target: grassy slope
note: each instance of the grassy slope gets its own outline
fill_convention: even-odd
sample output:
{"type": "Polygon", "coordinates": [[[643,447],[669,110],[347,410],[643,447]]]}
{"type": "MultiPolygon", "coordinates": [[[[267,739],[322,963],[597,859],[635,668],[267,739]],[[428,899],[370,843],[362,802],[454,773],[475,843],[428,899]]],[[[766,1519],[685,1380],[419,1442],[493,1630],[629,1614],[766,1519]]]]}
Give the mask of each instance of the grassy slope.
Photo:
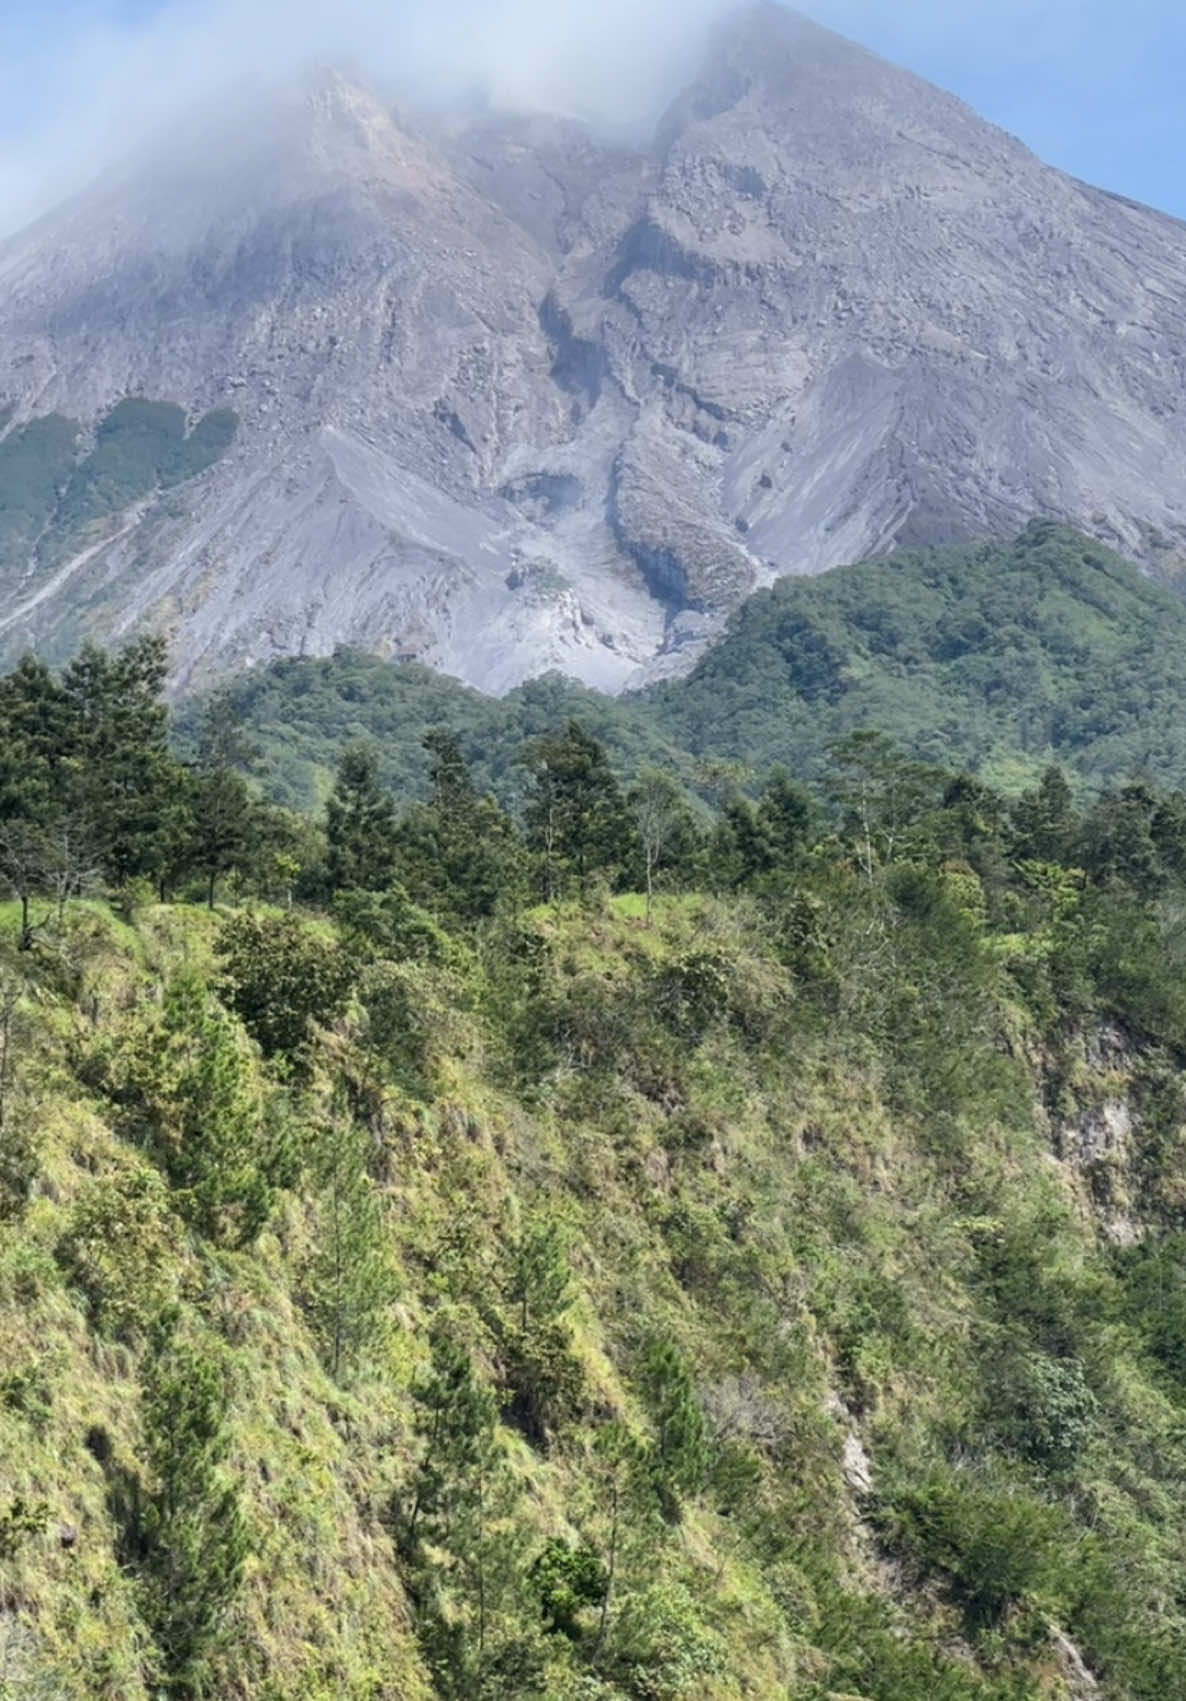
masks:
{"type": "Polygon", "coordinates": [[[0,1402],[0,1498],[49,1503],[53,1522],[11,1565],[7,1586],[17,1611],[0,1615],[0,1693],[134,1699],[144,1695],[144,1630],[137,1618],[134,1592],[116,1557],[116,1530],[108,1505],[108,1474],[87,1445],[95,1430],[107,1433],[115,1463],[134,1469],[140,1441],[138,1412],[142,1332],[122,1323],[176,1299],[200,1334],[207,1327],[233,1344],[235,1468],[256,1538],[238,1635],[250,1646],[254,1677],[240,1673],[231,1692],[299,1697],[370,1696],[377,1675],[390,1693],[415,1697],[429,1692],[406,1626],[405,1605],[366,1501],[367,1482],[349,1439],[353,1422],[365,1423],[375,1452],[385,1413],[360,1405],[329,1383],[293,1304],[286,1241],[299,1247],[309,1233],[305,1213],[295,1198],[249,1254],[218,1253],[187,1237],[151,1167],[114,1132],[67,1067],[67,1057],[158,992],[171,973],[210,964],[211,919],[196,911],[153,910],[130,929],[97,904],[75,922],[71,968],[80,972],[68,1001],[37,985],[23,1010],[25,1044],[10,1121],[35,1120],[39,1133],[40,1178],[36,1197],[19,1227],[0,1228],[1,1360],[6,1379],[29,1373],[38,1389],[31,1415],[11,1394],[0,1402]],[[89,1326],[86,1300],[67,1288],[54,1253],[87,1201],[132,1199],[114,1218],[90,1262],[110,1320],[89,1326]],[[59,1525],[78,1527],[77,1548],[59,1548],[59,1525]]]}
{"type": "MultiPolygon", "coordinates": [[[[591,1453],[598,1422],[616,1412],[641,1436],[649,1423],[636,1374],[641,1342],[658,1331],[681,1345],[721,1449],[748,1463],[738,1490],[722,1474],[674,1526],[626,1545],[615,1633],[626,1645],[632,1601],[650,1625],[663,1598],[691,1603],[697,1661],[620,1666],[636,1676],[581,1690],[558,1642],[549,1696],[732,1699],[867,1695],[871,1701],[982,1701],[1065,1695],[1066,1657],[1046,1634],[1051,1619],[1095,1639],[1092,1657],[1118,1658],[1082,1585],[1097,1550],[1117,1558],[1151,1623],[1183,1557],[1174,1494],[1183,1466],[1179,1419],[1130,1336],[1106,1322],[1086,1328],[1081,1349],[1102,1413],[1069,1478],[1010,1466],[989,1509],[1057,1505],[1060,1518],[1003,1621],[977,1626],[939,1557],[901,1533],[917,1494],[961,1449],[970,1467],[982,1442],[991,1343],[1009,1321],[989,1292],[985,1246],[1017,1247],[1015,1276],[1072,1314],[1108,1279],[1109,1259],[1085,1176],[1053,1158],[1032,1034],[995,980],[974,1015],[935,1043],[958,1091],[923,1089],[876,1036],[892,1012],[874,1011],[876,964],[854,965],[843,1021],[819,1021],[768,953],[745,907],[669,899],[649,932],[628,900],[598,914],[537,912],[526,924],[541,944],[564,1045],[535,1084],[510,1085],[496,1033],[456,985],[433,1032],[435,1090],[417,1100],[389,1081],[377,1167],[399,1287],[386,1335],[343,1387],[328,1378],[295,1295],[319,1218],[313,1196],[289,1194],[254,1248],[224,1253],[186,1232],[148,1161],[113,1130],[111,1105],[85,1088],[77,1069],[151,1005],[174,973],[209,969],[213,922],[196,910],[145,909],[130,927],[96,904],[78,912],[66,958],[46,958],[25,988],[23,1036],[7,1125],[37,1131],[40,1176],[24,1216],[0,1225],[0,1509],[18,1495],[47,1504],[52,1522],[2,1568],[0,1679],[14,1695],[143,1697],[146,1650],[132,1583],[118,1563],[96,1428],[131,1470],[142,1453],[137,1399],[145,1337],[133,1319],[176,1296],[189,1332],[226,1343],[233,1366],[234,1456],[256,1547],[216,1693],[276,1701],[429,1695],[384,1511],[406,1486],[414,1450],[410,1393],[433,1312],[451,1307],[485,1367],[493,1350],[479,1318],[516,1220],[541,1208],[566,1224],[580,1290],[572,1328],[587,1387],[585,1414],[544,1454],[506,1432],[530,1541],[559,1532],[605,1546],[605,1505],[591,1453]],[[728,1013],[673,1041],[653,1025],[653,975],[708,954],[725,979],[728,1013]],[[91,1282],[109,1321],[91,1321],[60,1252],[80,1209],[136,1174],[149,1189],[94,1250],[91,1282]],[[862,1448],[872,1463],[873,1494],[861,1492],[862,1448]],[[60,1523],[78,1526],[77,1546],[60,1548],[60,1523]]],[[[1064,1081],[1064,1120],[1107,1095],[1123,1101],[1140,1058],[1078,1063],[1064,1081]]],[[[330,1089],[324,1077],[300,1114],[315,1117],[330,1089]]]]}
{"type": "Polygon", "coordinates": [[[416,666],[396,666],[357,654],[281,663],[230,687],[245,723],[262,748],[260,775],[279,800],[307,809],[323,799],[342,744],[366,736],[379,743],[389,784],[405,796],[422,790],[426,766],[418,743],[425,728],[443,722],[458,729],[481,779],[512,801],[520,785],[512,760],[526,737],[576,713],[608,746],[625,771],[636,772],[640,761],[664,761],[691,776],[696,758],[741,760],[761,772],[780,761],[804,777],[823,773],[830,745],[852,729],[879,728],[915,756],[975,769],[1006,790],[1020,790],[1055,759],[1092,789],[1142,773],[1163,784],[1186,786],[1186,738],[1182,681],[1186,671],[1186,605],[1119,557],[1067,528],[1041,522],[1014,543],[907,554],[809,579],[788,579],[750,599],[689,678],[615,701],[555,678],[532,683],[496,702],[416,666]]]}

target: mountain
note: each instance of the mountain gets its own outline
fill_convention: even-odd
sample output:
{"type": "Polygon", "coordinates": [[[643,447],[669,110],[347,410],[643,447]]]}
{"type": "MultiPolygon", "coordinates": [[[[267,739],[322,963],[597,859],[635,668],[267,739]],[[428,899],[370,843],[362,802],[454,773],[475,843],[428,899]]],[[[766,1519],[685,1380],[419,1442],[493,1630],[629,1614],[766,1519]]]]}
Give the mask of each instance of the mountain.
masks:
{"type": "MultiPolygon", "coordinates": [[[[1138,778],[1186,790],[1185,603],[1104,546],[1055,522],[1035,521],[1013,542],[908,552],[810,577],[788,578],[754,595],[730,618],[724,634],[687,676],[611,698],[556,674],[524,683],[497,700],[415,664],[395,666],[359,651],[281,661],[239,676],[223,689],[255,752],[251,768],[269,796],[306,810],[325,800],[342,749],[360,739],[374,744],[386,785],[400,798],[424,795],[429,774],[423,734],[442,723],[455,730],[481,782],[514,804],[526,781],[517,757],[526,738],[551,733],[573,716],[605,744],[621,773],[658,763],[703,787],[706,763],[742,763],[759,773],[779,762],[801,779],[826,780],[834,746],[854,732],[876,730],[914,759],[963,768],[1012,793],[1034,783],[1049,764],[1062,764],[1074,784],[1088,794],[1138,778]]],[[[178,715],[187,747],[195,742],[205,701],[195,697],[178,715]]]]}
{"type": "Polygon", "coordinates": [[[670,106],[648,146],[625,147],[563,117],[406,113],[338,73],[180,125],[155,150],[0,247],[0,499],[33,516],[0,528],[0,647],[10,656],[31,642],[52,653],[151,624],[169,630],[179,686],[279,656],[326,653],[342,642],[421,660],[494,692],[551,667],[610,690],[688,668],[747,593],[776,580],[903,548],[1015,533],[1034,514],[1071,520],[1145,564],[1175,567],[1186,536],[1185,226],[1055,172],[951,97],[782,8],[761,4],[726,22],[698,80],[670,106]],[[56,508],[62,486],[128,400],[226,420],[212,464],[173,478],[173,450],[145,449],[139,476],[79,514],[56,508]],[[56,434],[71,441],[47,483],[40,444],[56,434]]]}

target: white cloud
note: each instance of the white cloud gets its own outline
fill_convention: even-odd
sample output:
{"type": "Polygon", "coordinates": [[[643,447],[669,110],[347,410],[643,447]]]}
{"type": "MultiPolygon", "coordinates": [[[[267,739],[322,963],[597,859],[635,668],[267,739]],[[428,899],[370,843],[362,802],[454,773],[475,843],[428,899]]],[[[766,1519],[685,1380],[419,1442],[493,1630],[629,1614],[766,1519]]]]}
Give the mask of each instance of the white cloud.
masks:
{"type": "MultiPolygon", "coordinates": [[[[696,66],[709,20],[745,0],[138,0],[140,22],[126,23],[132,0],[0,0],[0,234],[73,187],[163,123],[237,78],[284,78],[309,59],[350,59],[376,78],[402,82],[424,96],[485,88],[496,103],[567,110],[626,127],[649,121],[696,66]],[[12,15],[26,21],[9,32],[12,15]]],[[[1140,106],[1167,31],[1180,42],[1183,28],[1170,0],[1053,0],[869,0],[800,0],[811,16],[955,90],[1070,168],[1117,177],[1115,124],[1102,159],[1090,132],[1100,113],[1126,113],[1140,106]]],[[[1140,193],[1148,162],[1137,158],[1128,187],[1140,193]]]]}
{"type": "MultiPolygon", "coordinates": [[[[58,39],[35,73],[45,81],[38,112],[7,138],[0,160],[0,231],[10,229],[178,114],[240,78],[282,79],[312,60],[347,59],[368,73],[432,97],[484,89],[496,104],[564,110],[626,127],[651,119],[696,66],[709,20],[725,8],[721,0],[597,0],[586,6],[571,0],[462,0],[167,0],[156,15],[133,26],[90,14],[56,26],[58,39]]],[[[23,65],[13,59],[0,75],[0,106],[15,104],[23,65]]]]}

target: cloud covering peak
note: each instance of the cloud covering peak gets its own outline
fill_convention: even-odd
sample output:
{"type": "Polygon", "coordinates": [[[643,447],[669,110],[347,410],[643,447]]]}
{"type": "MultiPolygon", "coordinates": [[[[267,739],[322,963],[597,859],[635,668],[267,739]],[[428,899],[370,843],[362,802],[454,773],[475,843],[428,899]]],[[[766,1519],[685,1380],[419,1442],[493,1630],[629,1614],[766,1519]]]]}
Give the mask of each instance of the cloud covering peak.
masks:
{"type": "MultiPolygon", "coordinates": [[[[308,61],[342,61],[413,99],[483,93],[497,106],[572,112],[620,129],[642,130],[695,70],[711,21],[747,0],[0,0],[0,234],[29,218],[159,128],[236,81],[285,80],[308,61]]],[[[1084,178],[1186,214],[1179,168],[1186,122],[1178,84],[1186,41],[1186,16],[1174,0],[1047,0],[967,0],[954,8],[948,0],[803,0],[812,17],[965,97],[980,113],[1020,135],[1043,157],[1084,178]]]]}
{"type": "Polygon", "coordinates": [[[78,11],[69,0],[57,0],[61,11],[52,42],[32,40],[29,29],[7,24],[8,35],[20,34],[24,51],[4,54],[5,34],[0,30],[0,114],[0,207],[0,232],[11,230],[194,107],[239,81],[283,82],[311,62],[347,62],[408,98],[427,101],[479,95],[501,108],[568,112],[616,129],[636,130],[651,122],[696,67],[711,22],[730,8],[726,0],[608,0],[589,5],[564,0],[331,0],[161,0],[129,11],[126,1],[78,11]],[[33,105],[23,88],[30,59],[37,58],[41,98],[33,105]]]}

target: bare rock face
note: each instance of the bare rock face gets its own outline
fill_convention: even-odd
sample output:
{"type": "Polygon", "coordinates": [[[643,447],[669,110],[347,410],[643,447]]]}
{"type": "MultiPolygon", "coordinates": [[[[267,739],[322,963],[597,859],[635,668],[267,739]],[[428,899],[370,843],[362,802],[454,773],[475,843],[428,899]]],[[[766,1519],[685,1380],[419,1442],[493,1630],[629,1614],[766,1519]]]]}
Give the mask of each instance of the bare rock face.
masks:
{"type": "Polygon", "coordinates": [[[9,431],[56,410],[91,426],[128,395],[238,413],[236,442],[211,471],[114,516],[67,559],[0,558],[0,651],[65,648],[87,632],[109,639],[148,623],[171,632],[179,684],[273,657],[351,644],[422,659],[493,691],[554,666],[610,690],[687,665],[754,586],[891,549],[1016,530],[1035,513],[1066,517],[1147,562],[1186,545],[1186,226],[1061,176],[953,99],[777,6],[740,12],[713,47],[706,73],[665,115],[651,148],[629,152],[558,118],[411,119],[341,76],[325,76],[282,101],[197,123],[154,160],[104,183],[0,248],[0,415],[9,431]]]}

